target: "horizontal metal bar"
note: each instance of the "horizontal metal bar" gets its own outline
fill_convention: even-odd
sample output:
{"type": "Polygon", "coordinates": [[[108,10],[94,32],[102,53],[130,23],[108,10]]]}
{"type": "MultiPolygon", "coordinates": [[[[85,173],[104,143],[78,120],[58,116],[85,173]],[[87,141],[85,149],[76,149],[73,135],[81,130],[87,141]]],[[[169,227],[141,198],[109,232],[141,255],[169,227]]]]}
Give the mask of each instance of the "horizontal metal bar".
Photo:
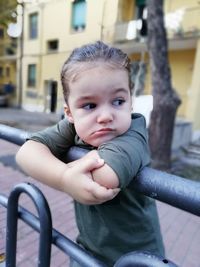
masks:
{"type": "Polygon", "coordinates": [[[136,252],[132,252],[128,253],[121,257],[120,258],[115,264],[114,267],[157,267],[179,267],[176,264],[164,258],[160,257],[156,255],[151,254],[148,252],[144,252],[134,251],[136,252]]]}
{"type": "Polygon", "coordinates": [[[146,167],[140,173],[136,178],[134,182],[134,188],[139,192],[145,195],[155,199],[159,200],[168,204],[186,211],[195,215],[200,216],[200,183],[195,181],[174,175],[161,171],[146,167]]]}
{"type": "MultiPolygon", "coordinates": [[[[75,243],[62,234],[56,230],[52,228],[52,244],[53,244],[70,257],[77,261],[81,266],[86,267],[92,266],[99,267],[107,267],[103,263],[99,261],[95,258],[90,255],[79,246],[75,243]]],[[[130,267],[128,266],[137,267],[177,267],[177,265],[170,261],[164,258],[151,254],[147,252],[141,252],[132,252],[124,255],[115,263],[114,267],[130,267]]],[[[18,205],[18,218],[19,218],[33,229],[39,233],[40,233],[41,229],[40,222],[39,218],[24,208],[18,205]]],[[[0,193],[0,204],[6,208],[8,204],[8,198],[0,193]]]]}
{"type": "MultiPolygon", "coordinates": [[[[145,167],[138,175],[135,179],[133,183],[134,188],[139,192],[145,195],[186,211],[198,216],[200,216],[200,183],[174,175],[160,171],[147,167],[145,167]]],[[[28,135],[25,131],[8,126],[0,124],[0,138],[7,140],[16,144],[22,145],[25,141],[28,135]]],[[[88,151],[84,149],[76,147],[72,147],[68,152],[67,157],[69,162],[77,159],[85,155],[88,151]]]]}
{"type": "Polygon", "coordinates": [[[12,127],[2,124],[0,124],[0,138],[18,145],[22,145],[26,140],[27,136],[28,138],[29,133],[23,130],[12,127]]]}
{"type": "MultiPolygon", "coordinates": [[[[135,178],[132,184],[135,190],[147,196],[166,203],[191,213],[195,215],[200,216],[200,182],[192,181],[191,179],[187,179],[174,175],[161,171],[156,170],[148,167],[145,167],[135,178]]],[[[88,152],[86,149],[76,147],[72,147],[69,151],[67,155],[68,157],[68,161],[75,160],[81,157],[88,152]]]]}
{"type": "Polygon", "coordinates": [[[6,208],[7,208],[8,198],[4,195],[0,193],[0,205],[1,205],[6,208]]]}

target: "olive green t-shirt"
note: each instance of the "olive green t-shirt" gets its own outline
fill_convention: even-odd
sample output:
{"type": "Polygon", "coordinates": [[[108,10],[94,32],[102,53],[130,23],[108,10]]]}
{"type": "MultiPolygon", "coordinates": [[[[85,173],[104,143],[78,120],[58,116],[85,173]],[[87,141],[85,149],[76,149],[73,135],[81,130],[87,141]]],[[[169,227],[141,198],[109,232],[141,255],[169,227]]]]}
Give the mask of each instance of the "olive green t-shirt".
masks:
{"type": "MultiPolygon", "coordinates": [[[[119,194],[112,200],[99,205],[84,205],[75,201],[75,208],[76,220],[79,231],[77,242],[79,243],[89,251],[96,257],[103,261],[109,266],[113,266],[115,261],[125,254],[132,251],[139,250],[148,251],[160,255],[164,255],[164,250],[155,201],[143,195],[138,193],[134,190],[133,179],[142,168],[148,165],[150,161],[145,120],[143,116],[139,114],[133,114],[131,126],[127,132],[103,144],[96,148],[101,158],[115,171],[118,176],[121,190],[119,194]]],[[[96,149],[82,142],[77,135],[73,125],[69,123],[65,118],[56,125],[32,135],[30,139],[40,142],[48,146],[51,151],[55,156],[64,161],[68,149],[74,145],[90,149],[96,149]]]]}

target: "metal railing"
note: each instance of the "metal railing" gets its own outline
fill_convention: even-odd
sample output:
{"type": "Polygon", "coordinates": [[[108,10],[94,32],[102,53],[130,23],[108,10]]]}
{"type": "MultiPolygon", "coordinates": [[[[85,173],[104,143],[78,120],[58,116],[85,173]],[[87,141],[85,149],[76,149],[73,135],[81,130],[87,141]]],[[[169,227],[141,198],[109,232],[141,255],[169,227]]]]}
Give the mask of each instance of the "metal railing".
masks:
{"type": "MultiPolygon", "coordinates": [[[[51,213],[47,202],[41,191],[33,185],[24,183],[16,186],[10,194],[8,198],[0,194],[0,204],[7,208],[7,218],[6,259],[6,267],[16,267],[16,244],[17,222],[18,218],[22,219],[25,223],[29,225],[35,230],[40,233],[39,253],[38,260],[38,266],[43,267],[50,266],[51,250],[51,244],[53,244],[76,261],[82,266],[89,267],[102,267],[106,265],[85,252],[82,248],[60,233],[56,230],[52,228],[51,213]],[[37,217],[22,207],[18,205],[18,199],[21,192],[26,194],[33,200],[38,212],[38,217],[37,217]]],[[[164,202],[198,216],[200,216],[200,183],[182,178],[177,176],[166,173],[147,167],[145,167],[134,181],[134,186],[137,191],[147,196],[164,202]]],[[[123,256],[115,263],[114,267],[142,266],[157,267],[167,266],[174,267],[178,265],[166,259],[144,252],[132,252],[123,256]]],[[[0,125],[0,138],[19,145],[24,143],[29,134],[27,132],[4,125],[0,125]]],[[[68,153],[68,161],[74,160],[87,153],[87,150],[76,147],[72,147],[68,153]]]]}

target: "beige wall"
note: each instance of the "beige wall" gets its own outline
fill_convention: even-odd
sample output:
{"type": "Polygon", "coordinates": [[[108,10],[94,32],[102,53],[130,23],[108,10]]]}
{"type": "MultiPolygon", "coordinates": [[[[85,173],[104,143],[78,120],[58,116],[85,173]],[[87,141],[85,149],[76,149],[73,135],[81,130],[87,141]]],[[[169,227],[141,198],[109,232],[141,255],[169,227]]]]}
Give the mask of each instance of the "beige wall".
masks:
{"type": "Polygon", "coordinates": [[[171,68],[171,75],[173,88],[177,91],[182,100],[182,104],[180,106],[178,110],[178,115],[183,117],[186,115],[186,111],[188,98],[189,90],[190,90],[193,71],[194,58],[195,54],[195,50],[185,50],[183,51],[170,51],[169,56],[169,60],[171,68]]]}
{"type": "Polygon", "coordinates": [[[118,22],[127,22],[133,20],[135,16],[135,0],[119,0],[118,13],[118,22]]]}
{"type": "MultiPolygon", "coordinates": [[[[74,48],[83,44],[101,39],[109,43],[113,43],[115,32],[115,24],[124,23],[134,19],[135,9],[135,0],[88,0],[87,3],[86,27],[84,31],[80,32],[75,32],[71,30],[71,0],[51,0],[43,4],[27,5],[25,17],[24,40],[23,77],[24,99],[24,103],[41,107],[44,106],[45,96],[45,81],[52,79],[58,81],[58,96],[59,108],[61,108],[63,102],[60,81],[60,70],[65,60],[74,48]],[[28,39],[28,15],[36,11],[39,13],[39,39],[32,41],[28,39]],[[37,88],[27,88],[27,65],[37,63],[37,88]],[[59,50],[54,53],[47,52],[47,41],[59,39],[59,50]],[[26,97],[27,92],[35,92],[36,98],[26,97]]],[[[178,115],[194,122],[194,127],[200,129],[200,124],[198,121],[198,116],[200,105],[198,104],[200,100],[200,77],[199,73],[200,65],[200,46],[198,42],[198,46],[194,45],[189,47],[183,45],[181,49],[175,46],[169,52],[169,58],[172,74],[172,84],[182,98],[182,104],[178,110],[178,115]]],[[[179,37],[183,44],[188,40],[188,34],[192,33],[194,37],[195,29],[200,29],[200,5],[198,0],[185,1],[179,0],[166,0],[164,3],[165,14],[184,8],[185,12],[181,24],[181,26],[184,31],[185,36],[179,37]]],[[[145,93],[151,93],[151,82],[149,61],[147,52],[144,57],[147,64],[147,73],[145,87],[145,93]]],[[[128,55],[135,60],[141,58],[141,53],[128,55]]]]}
{"type": "Polygon", "coordinates": [[[189,1],[185,0],[175,0],[177,1],[171,0],[166,0],[168,1],[164,1],[164,4],[165,14],[173,12],[180,10],[183,10],[183,15],[182,19],[180,23],[180,29],[186,34],[190,34],[192,31],[200,29],[200,18],[199,20],[200,14],[200,2],[197,0],[193,0],[189,1]]]}
{"type": "Polygon", "coordinates": [[[186,114],[187,118],[191,120],[193,122],[193,126],[195,130],[196,129],[200,130],[200,116],[199,118],[200,110],[200,65],[200,41],[199,39],[197,47],[194,61],[193,70],[192,80],[190,85],[190,89],[188,93],[188,98],[186,114]]]}
{"type": "Polygon", "coordinates": [[[60,82],[60,70],[65,60],[73,49],[83,44],[105,38],[108,40],[112,41],[112,30],[106,37],[105,33],[105,29],[112,28],[117,19],[118,0],[88,0],[87,3],[86,26],[85,30],[81,32],[74,32],[71,28],[71,9],[72,1],[68,0],[61,0],[55,1],[51,0],[43,4],[27,4],[25,12],[24,43],[23,72],[23,88],[25,88],[23,96],[23,101],[27,109],[29,104],[32,109],[35,104],[36,109],[42,109],[45,100],[45,81],[52,79],[58,81],[58,99],[59,105],[58,109],[62,107],[62,92],[60,82]],[[38,38],[35,40],[29,40],[28,35],[28,18],[30,14],[38,11],[39,19],[38,38]],[[28,64],[37,64],[37,84],[36,88],[27,88],[27,72],[28,64]],[[47,51],[47,42],[56,39],[59,41],[59,50],[54,53],[47,51]],[[33,95],[35,94],[35,97],[27,97],[27,93],[33,95]]]}

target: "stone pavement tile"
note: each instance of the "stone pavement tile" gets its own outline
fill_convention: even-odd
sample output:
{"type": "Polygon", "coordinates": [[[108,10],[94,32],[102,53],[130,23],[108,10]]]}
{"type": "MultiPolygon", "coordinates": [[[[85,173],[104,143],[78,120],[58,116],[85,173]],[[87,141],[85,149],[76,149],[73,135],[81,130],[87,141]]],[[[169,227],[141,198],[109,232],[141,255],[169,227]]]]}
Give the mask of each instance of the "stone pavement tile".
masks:
{"type": "MultiPolygon", "coordinates": [[[[12,190],[13,186],[22,182],[30,182],[34,184],[42,190],[49,203],[52,214],[53,227],[65,235],[69,232],[70,238],[74,240],[76,235],[77,235],[77,231],[74,217],[73,202],[71,198],[65,194],[59,192],[46,186],[41,184],[33,179],[28,177],[19,171],[4,165],[0,163],[0,189],[1,193],[8,195],[11,190],[12,190]]],[[[17,266],[24,267],[33,266],[37,266],[38,244],[38,233],[35,232],[28,226],[23,222],[19,220],[18,227],[17,259],[17,266]]],[[[52,262],[51,267],[55,267],[68,266],[69,260],[67,256],[62,252],[57,249],[57,253],[52,253],[52,262]]],[[[32,202],[29,197],[24,194],[20,196],[19,204],[26,208],[32,212],[37,215],[36,210],[32,202]]],[[[2,222],[4,217],[4,227],[0,225],[1,231],[2,233],[4,228],[4,238],[5,236],[5,220],[6,214],[5,209],[1,207],[2,213],[1,220],[2,222]]],[[[16,153],[16,147],[11,148],[9,144],[9,153],[16,153]]],[[[5,251],[5,240],[1,237],[1,246],[5,251]]],[[[0,139],[0,146],[4,142],[0,139]]],[[[4,148],[5,153],[8,152],[4,148]]]]}
{"type": "Polygon", "coordinates": [[[161,228],[162,233],[166,251],[166,257],[178,265],[182,267],[199,267],[200,265],[197,259],[197,254],[199,258],[200,252],[200,245],[199,247],[200,239],[200,218],[187,212],[181,210],[170,206],[166,204],[157,201],[157,204],[159,213],[161,228]]]}
{"type": "Polygon", "coordinates": [[[69,264],[69,257],[65,254],[59,250],[54,246],[52,248],[52,252],[51,265],[52,267],[54,266],[61,267],[65,266],[67,267],[69,264]]]}
{"type": "Polygon", "coordinates": [[[52,125],[59,121],[61,118],[61,114],[52,113],[36,112],[30,112],[22,109],[6,108],[1,108],[0,111],[0,124],[10,125],[9,126],[26,130],[32,132],[40,130],[52,125]]]}
{"type": "Polygon", "coordinates": [[[17,267],[33,267],[37,266],[35,265],[34,264],[29,258],[25,260],[19,263],[18,263],[17,267]]]}

